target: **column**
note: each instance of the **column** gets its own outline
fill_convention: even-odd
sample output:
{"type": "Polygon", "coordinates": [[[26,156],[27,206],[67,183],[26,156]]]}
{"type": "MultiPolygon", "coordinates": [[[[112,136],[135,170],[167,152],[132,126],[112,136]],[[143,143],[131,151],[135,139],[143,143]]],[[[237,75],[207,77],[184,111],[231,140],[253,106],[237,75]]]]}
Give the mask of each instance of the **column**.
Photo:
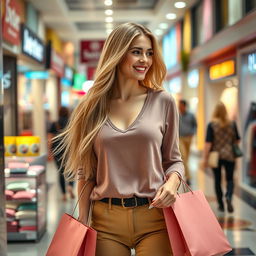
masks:
{"type": "Polygon", "coordinates": [[[32,90],[33,108],[32,112],[33,128],[33,134],[40,137],[40,146],[41,154],[43,154],[47,153],[47,146],[46,125],[46,120],[44,108],[44,100],[45,96],[44,94],[45,80],[34,79],[33,81],[32,79],[32,90]]]}
{"type": "MultiPolygon", "coordinates": [[[[3,133],[4,126],[4,122],[3,118],[4,114],[3,109],[3,91],[2,76],[3,72],[2,53],[2,47],[0,47],[0,255],[3,256],[7,256],[7,238],[6,229],[5,208],[5,192],[4,194],[5,188],[4,166],[4,144],[3,140],[4,132],[3,133]]],[[[2,37],[0,37],[0,45],[2,45],[2,37]]],[[[1,27],[0,25],[0,34],[2,34],[1,27]]],[[[1,4],[0,6],[0,14],[1,12],[1,4]]]]}

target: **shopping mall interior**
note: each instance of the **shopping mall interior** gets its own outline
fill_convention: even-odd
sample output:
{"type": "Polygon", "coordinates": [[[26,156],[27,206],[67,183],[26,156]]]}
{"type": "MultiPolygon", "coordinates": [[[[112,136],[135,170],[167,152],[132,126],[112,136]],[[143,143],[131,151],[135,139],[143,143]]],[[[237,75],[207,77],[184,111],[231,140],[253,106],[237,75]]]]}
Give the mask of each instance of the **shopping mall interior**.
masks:
{"type": "MultiPolygon", "coordinates": [[[[105,42],[121,24],[130,22],[140,24],[148,28],[157,40],[167,72],[161,88],[173,99],[180,111],[180,102],[185,100],[187,113],[195,118],[195,129],[189,134],[190,140],[187,153],[183,144],[183,131],[188,129],[180,130],[179,146],[186,170],[185,179],[193,190],[202,190],[232,249],[224,255],[256,255],[256,60],[256,0],[64,0],[1,0],[0,77],[0,186],[0,256],[42,256],[46,254],[57,228],[62,215],[66,213],[71,214],[78,199],[78,178],[73,182],[65,180],[53,151],[53,139],[58,133],[59,128],[62,115],[69,118],[67,113],[72,113],[93,87],[95,79],[100,72],[97,68],[105,42]],[[214,135],[208,135],[217,131],[213,128],[209,129],[218,102],[222,102],[231,124],[235,124],[240,155],[236,153],[232,143],[233,182],[232,189],[232,208],[228,203],[229,197],[221,207],[216,186],[217,174],[204,161],[209,143],[213,146],[214,135]]],[[[130,130],[134,130],[145,112],[148,95],[140,112],[127,123],[127,129],[118,129],[108,117],[107,123],[123,135],[130,130]]],[[[223,194],[230,191],[227,169],[220,170],[220,184],[223,188],[223,194]]],[[[141,254],[133,248],[129,248],[131,255],[141,254]]],[[[183,123],[182,111],[179,115],[180,127],[183,123]]],[[[125,143],[119,152],[127,152],[125,143]]],[[[63,254],[47,254],[47,256],[58,256],[63,254]]],[[[79,217],[77,208],[73,216],[79,217]]],[[[196,256],[190,251],[187,255],[196,256]]],[[[147,123],[149,131],[151,124],[147,123]]],[[[140,75],[143,71],[137,70],[140,75]]],[[[204,256],[214,255],[210,253],[204,256]]]]}

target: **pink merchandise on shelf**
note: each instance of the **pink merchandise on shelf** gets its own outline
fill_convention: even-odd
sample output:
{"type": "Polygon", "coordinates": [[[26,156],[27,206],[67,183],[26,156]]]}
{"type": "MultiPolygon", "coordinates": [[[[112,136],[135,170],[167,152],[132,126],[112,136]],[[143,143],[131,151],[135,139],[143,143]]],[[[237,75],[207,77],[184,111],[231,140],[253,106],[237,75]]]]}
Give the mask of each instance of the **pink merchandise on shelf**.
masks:
{"type": "Polygon", "coordinates": [[[9,222],[8,220],[7,225],[7,232],[18,232],[18,222],[17,221],[13,221],[9,222]]]}
{"type": "Polygon", "coordinates": [[[6,217],[10,218],[15,217],[16,210],[15,212],[15,210],[6,208],[6,217]]]}
{"type": "Polygon", "coordinates": [[[7,200],[12,200],[13,198],[14,192],[10,190],[5,190],[6,201],[7,200]]]}
{"type": "Polygon", "coordinates": [[[14,200],[32,200],[35,196],[35,192],[25,191],[18,191],[13,197],[14,200]]]}
{"type": "Polygon", "coordinates": [[[20,162],[8,162],[7,164],[7,168],[11,169],[15,169],[19,168],[18,169],[22,168],[26,169],[30,166],[29,165],[28,163],[20,162]]]}
{"type": "Polygon", "coordinates": [[[31,165],[30,167],[29,165],[28,171],[32,171],[39,172],[45,169],[46,168],[42,165],[31,165]]]}
{"type": "Polygon", "coordinates": [[[22,231],[36,231],[37,230],[36,226],[22,226],[24,227],[20,227],[19,229],[20,233],[22,231]]]}

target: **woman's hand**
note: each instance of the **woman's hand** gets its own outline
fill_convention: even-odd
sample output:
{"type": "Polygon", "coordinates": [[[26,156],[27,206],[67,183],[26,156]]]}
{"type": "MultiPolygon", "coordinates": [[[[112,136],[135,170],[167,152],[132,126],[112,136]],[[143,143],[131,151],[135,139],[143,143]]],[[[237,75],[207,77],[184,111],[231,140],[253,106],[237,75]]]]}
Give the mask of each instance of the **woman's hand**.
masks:
{"type": "Polygon", "coordinates": [[[160,208],[165,208],[169,207],[175,202],[178,188],[180,184],[180,179],[177,173],[175,173],[175,172],[171,174],[169,178],[164,185],[161,186],[157,192],[157,193],[150,206],[160,208]]]}

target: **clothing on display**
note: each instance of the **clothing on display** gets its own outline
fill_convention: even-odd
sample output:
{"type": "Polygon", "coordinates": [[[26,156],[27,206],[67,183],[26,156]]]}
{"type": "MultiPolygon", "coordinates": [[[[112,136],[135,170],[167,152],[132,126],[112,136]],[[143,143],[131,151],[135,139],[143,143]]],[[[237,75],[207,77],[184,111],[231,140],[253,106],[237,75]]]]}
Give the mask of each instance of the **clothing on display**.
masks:
{"type": "Polygon", "coordinates": [[[5,190],[5,194],[6,200],[12,200],[13,198],[14,192],[11,190],[5,190]]]}
{"type": "Polygon", "coordinates": [[[16,219],[21,220],[28,219],[32,219],[36,217],[36,211],[17,211],[15,215],[16,219]]]}
{"type": "Polygon", "coordinates": [[[8,184],[7,183],[6,189],[7,187],[7,190],[17,191],[26,190],[29,188],[29,183],[25,181],[14,181],[16,182],[12,182],[8,184]]]}
{"type": "Polygon", "coordinates": [[[256,103],[252,101],[248,117],[245,128],[245,141],[244,139],[246,153],[245,154],[245,158],[247,170],[247,177],[248,175],[250,185],[256,187],[256,103]]]}
{"type": "Polygon", "coordinates": [[[13,199],[16,200],[33,200],[31,199],[35,198],[35,192],[33,191],[18,191],[18,192],[14,194],[13,199]]]}
{"type": "Polygon", "coordinates": [[[18,211],[27,210],[36,211],[37,205],[37,204],[32,202],[32,203],[30,202],[28,203],[23,203],[18,206],[18,211]]]}
{"type": "Polygon", "coordinates": [[[45,167],[42,162],[47,158],[43,156],[38,157],[20,158],[19,159],[8,157],[6,163],[5,175],[6,181],[6,188],[5,193],[6,199],[7,241],[26,241],[30,240],[37,241],[43,234],[46,227],[46,210],[45,212],[46,199],[45,167]],[[18,171],[23,168],[27,171],[24,174],[18,171]],[[43,165],[33,165],[33,161],[37,162],[43,165]],[[14,172],[10,171],[14,169],[14,172]]]}

